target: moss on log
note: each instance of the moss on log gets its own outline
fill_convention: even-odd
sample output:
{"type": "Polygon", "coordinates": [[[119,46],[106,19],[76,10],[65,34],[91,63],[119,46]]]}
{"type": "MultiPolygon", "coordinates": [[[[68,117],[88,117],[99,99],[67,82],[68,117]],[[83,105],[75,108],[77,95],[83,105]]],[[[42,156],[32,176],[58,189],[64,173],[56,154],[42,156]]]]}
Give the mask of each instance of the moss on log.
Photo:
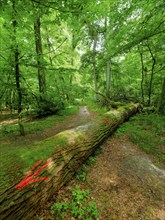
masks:
{"type": "Polygon", "coordinates": [[[0,220],[12,220],[14,219],[19,220],[30,219],[35,214],[37,209],[48,199],[60,189],[63,185],[67,183],[77,170],[82,164],[110,134],[112,134],[116,128],[131,116],[135,114],[138,110],[138,104],[131,104],[109,112],[85,125],[69,130],[60,133],[52,137],[39,142],[32,146],[21,149],[11,153],[5,154],[4,155],[1,162],[1,175],[0,196],[0,220]],[[18,187],[20,183],[25,177],[25,176],[32,175],[32,169],[31,174],[27,173],[34,165],[38,161],[39,166],[35,165],[38,170],[33,177],[35,181],[28,184],[21,187],[18,187]]]}

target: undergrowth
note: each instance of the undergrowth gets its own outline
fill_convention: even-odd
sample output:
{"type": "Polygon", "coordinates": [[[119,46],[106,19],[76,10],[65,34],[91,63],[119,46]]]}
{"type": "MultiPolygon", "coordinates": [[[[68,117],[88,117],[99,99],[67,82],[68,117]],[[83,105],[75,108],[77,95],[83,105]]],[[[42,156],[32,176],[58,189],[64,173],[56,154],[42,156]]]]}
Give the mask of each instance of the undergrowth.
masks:
{"type": "Polygon", "coordinates": [[[51,215],[53,216],[55,220],[71,219],[88,220],[93,220],[98,219],[99,215],[99,212],[95,203],[94,198],[91,197],[88,189],[84,189],[83,185],[81,184],[82,182],[87,181],[87,175],[88,171],[92,168],[92,165],[94,165],[96,161],[96,156],[100,154],[102,151],[102,146],[100,146],[87,160],[77,172],[75,176],[76,180],[76,182],[80,182],[80,185],[72,184],[72,189],[68,191],[68,189],[64,194],[64,198],[62,198],[57,201],[51,206],[50,211],[51,215]],[[83,187],[83,189],[80,188],[83,187]]]}
{"type": "Polygon", "coordinates": [[[55,220],[69,219],[90,220],[94,220],[98,218],[99,214],[95,203],[93,199],[89,194],[89,190],[87,190],[81,189],[79,185],[76,185],[75,189],[72,190],[70,197],[67,198],[66,201],[57,202],[52,205],[50,211],[51,215],[53,216],[55,220]]]}
{"type": "Polygon", "coordinates": [[[154,155],[160,162],[165,162],[165,116],[164,116],[157,114],[151,113],[153,114],[139,114],[133,117],[127,122],[122,125],[115,133],[116,136],[121,136],[119,135],[125,134],[129,137],[132,142],[139,145],[139,147],[145,151],[146,153],[154,155]]]}
{"type": "Polygon", "coordinates": [[[96,161],[96,156],[100,154],[102,151],[102,146],[101,146],[96,149],[96,150],[87,160],[80,168],[81,169],[78,169],[75,176],[77,180],[84,182],[87,181],[87,174],[91,167],[96,161]]]}

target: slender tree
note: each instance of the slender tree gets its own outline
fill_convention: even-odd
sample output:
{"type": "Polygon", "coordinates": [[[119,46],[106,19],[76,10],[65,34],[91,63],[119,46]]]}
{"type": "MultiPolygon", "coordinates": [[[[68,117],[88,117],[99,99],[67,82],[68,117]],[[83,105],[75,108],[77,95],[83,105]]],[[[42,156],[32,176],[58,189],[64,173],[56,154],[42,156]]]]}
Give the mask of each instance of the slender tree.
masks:
{"type": "Polygon", "coordinates": [[[141,52],[139,46],[138,49],[140,54],[141,62],[141,91],[142,103],[144,103],[144,90],[143,86],[144,80],[144,66],[143,55],[142,50],[141,52]]]}
{"type": "Polygon", "coordinates": [[[96,55],[97,51],[96,53],[97,39],[97,35],[96,31],[93,30],[93,55],[92,60],[93,70],[94,84],[95,89],[96,93],[96,100],[98,100],[98,92],[97,94],[98,90],[98,77],[96,63],[96,55]]]}
{"type": "Polygon", "coordinates": [[[110,88],[111,74],[111,62],[110,58],[107,62],[107,66],[106,81],[106,95],[109,99],[110,97],[110,88]]]}
{"type": "Polygon", "coordinates": [[[12,21],[13,29],[13,43],[14,59],[14,64],[15,78],[16,86],[18,97],[18,113],[20,113],[22,109],[22,95],[20,81],[20,76],[19,59],[19,53],[20,55],[17,41],[17,25],[18,25],[17,21],[17,17],[16,2],[15,0],[12,0],[13,17],[13,23],[12,21]]]}
{"type": "Polygon", "coordinates": [[[41,17],[40,6],[38,2],[37,5],[34,6],[34,27],[35,43],[37,56],[37,60],[38,76],[39,86],[40,98],[42,99],[43,97],[46,93],[46,84],[45,73],[43,61],[43,51],[42,47],[41,32],[41,17]]]}
{"type": "Polygon", "coordinates": [[[19,127],[20,133],[21,135],[25,135],[24,127],[22,121],[22,117],[21,113],[22,109],[22,95],[20,83],[20,75],[19,58],[19,50],[17,40],[17,24],[18,26],[17,19],[16,1],[12,0],[13,18],[13,23],[12,21],[13,29],[13,39],[14,57],[14,63],[15,79],[17,91],[18,97],[18,104],[19,122],[19,127]]]}
{"type": "Polygon", "coordinates": [[[150,46],[149,45],[148,43],[147,46],[150,53],[152,59],[152,63],[151,74],[149,85],[148,98],[148,105],[152,104],[151,103],[151,98],[152,92],[153,82],[154,72],[156,61],[155,57],[154,56],[150,46]]]}
{"type": "Polygon", "coordinates": [[[159,110],[161,114],[165,114],[165,76],[163,80],[161,95],[160,102],[159,110]]]}

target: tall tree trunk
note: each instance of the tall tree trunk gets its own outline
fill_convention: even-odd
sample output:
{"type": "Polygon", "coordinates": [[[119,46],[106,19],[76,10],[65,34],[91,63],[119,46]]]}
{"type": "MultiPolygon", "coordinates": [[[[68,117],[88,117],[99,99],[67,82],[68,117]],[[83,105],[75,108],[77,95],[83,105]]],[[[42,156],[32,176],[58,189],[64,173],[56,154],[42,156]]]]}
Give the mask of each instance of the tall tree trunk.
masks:
{"type": "MultiPolygon", "coordinates": [[[[141,77],[141,91],[142,103],[144,103],[144,90],[143,86],[144,80],[144,68],[143,61],[142,61],[141,65],[142,63],[141,77]]],[[[141,53],[141,59],[143,60],[142,55],[141,53]]]]}
{"type": "Polygon", "coordinates": [[[48,54],[51,67],[53,65],[53,61],[51,55],[52,46],[50,40],[49,33],[48,35],[49,31],[47,27],[46,29],[47,37],[47,43],[49,51],[49,54],[48,54]]]}
{"type": "Polygon", "coordinates": [[[106,80],[106,95],[109,99],[110,97],[110,88],[111,74],[110,70],[111,60],[108,60],[107,63],[107,67],[106,80]]]}
{"type": "MultiPolygon", "coordinates": [[[[75,60],[74,56],[76,45],[77,47],[77,42],[75,40],[75,34],[73,34],[72,37],[72,50],[71,65],[74,70],[75,68],[74,64],[75,66],[75,60]]],[[[69,104],[71,99],[72,90],[73,76],[74,72],[72,73],[71,71],[69,78],[68,92],[67,97],[68,97],[67,100],[69,104]]]]}
{"type": "Polygon", "coordinates": [[[19,55],[18,46],[15,51],[15,74],[16,84],[18,96],[18,113],[21,113],[22,109],[22,94],[20,84],[20,77],[19,62],[19,55]]]}
{"type": "MultiPolygon", "coordinates": [[[[94,83],[95,91],[98,92],[98,78],[97,74],[96,61],[96,53],[97,39],[97,34],[94,30],[93,32],[93,61],[92,59],[93,69],[94,83]]],[[[98,95],[96,92],[96,100],[98,100],[98,95]]]]}
{"type": "Polygon", "coordinates": [[[28,220],[35,214],[37,209],[56,193],[60,188],[70,180],[76,171],[82,164],[110,134],[112,134],[117,127],[131,116],[137,112],[138,106],[137,104],[132,104],[125,107],[121,107],[118,111],[116,110],[108,113],[101,117],[96,121],[91,122],[83,126],[80,126],[74,129],[64,131],[54,136],[39,142],[34,146],[29,147],[23,151],[19,149],[12,159],[7,154],[7,161],[3,157],[4,161],[1,172],[4,177],[0,186],[0,212],[1,220],[28,220]],[[14,160],[14,163],[9,166],[8,161],[10,158],[10,161],[14,160]],[[41,160],[43,158],[47,162],[43,164],[41,160]],[[109,118],[108,123],[104,120],[109,118]],[[48,145],[49,147],[45,149],[48,145]]]}
{"type": "MultiPolygon", "coordinates": [[[[40,13],[38,12],[37,11],[34,23],[34,27],[35,41],[37,57],[38,74],[39,88],[39,89],[41,100],[43,96],[46,92],[46,86],[45,71],[43,65],[43,54],[42,47],[41,34],[41,30],[40,13]]],[[[37,10],[36,8],[35,10],[37,10]]]]}
{"type": "Polygon", "coordinates": [[[147,45],[148,48],[152,58],[152,62],[151,75],[149,86],[148,99],[148,105],[151,105],[151,100],[152,90],[153,82],[154,70],[156,62],[156,60],[149,45],[147,45]]]}
{"type": "MultiPolygon", "coordinates": [[[[16,85],[18,97],[18,111],[19,115],[21,115],[22,107],[22,95],[20,83],[20,77],[19,60],[19,52],[17,40],[17,20],[16,18],[17,14],[16,7],[16,1],[14,0],[12,1],[13,13],[13,36],[14,52],[14,61],[15,77],[16,85]]],[[[19,124],[18,122],[19,126],[20,135],[25,135],[23,123],[19,124]]]]}
{"type": "Polygon", "coordinates": [[[163,80],[161,95],[160,102],[159,110],[161,114],[165,114],[165,76],[163,80]]]}
{"type": "Polygon", "coordinates": [[[22,110],[22,95],[20,83],[20,78],[19,61],[19,52],[17,40],[16,34],[17,30],[17,21],[16,19],[17,13],[15,5],[16,4],[15,0],[12,1],[13,13],[13,24],[12,22],[13,28],[13,35],[14,57],[14,64],[15,76],[16,86],[18,97],[18,112],[19,114],[22,110]]]}
{"type": "MultiPolygon", "coordinates": [[[[94,85],[94,89],[97,93],[98,91],[98,76],[96,62],[96,52],[97,42],[98,34],[96,29],[94,25],[93,23],[93,25],[91,24],[90,23],[86,17],[85,20],[84,18],[86,24],[87,24],[89,31],[89,33],[91,36],[93,44],[92,53],[93,51],[92,61],[93,69],[94,85]]],[[[96,97],[96,102],[99,98],[98,95],[99,94],[95,93],[96,97]]]]}
{"type": "MultiPolygon", "coordinates": [[[[107,62],[106,75],[106,95],[109,100],[110,98],[110,94],[111,80],[111,60],[110,58],[107,62]]],[[[105,29],[104,33],[104,37],[106,40],[107,36],[107,31],[109,23],[107,17],[105,17],[104,24],[105,29]]]]}
{"type": "Polygon", "coordinates": [[[143,54],[140,50],[140,47],[139,50],[141,61],[141,91],[142,103],[144,103],[144,90],[143,86],[144,80],[144,65],[143,58],[143,54]]]}
{"type": "Polygon", "coordinates": [[[14,94],[13,90],[11,90],[10,97],[10,112],[12,115],[13,111],[13,98],[14,94]]]}

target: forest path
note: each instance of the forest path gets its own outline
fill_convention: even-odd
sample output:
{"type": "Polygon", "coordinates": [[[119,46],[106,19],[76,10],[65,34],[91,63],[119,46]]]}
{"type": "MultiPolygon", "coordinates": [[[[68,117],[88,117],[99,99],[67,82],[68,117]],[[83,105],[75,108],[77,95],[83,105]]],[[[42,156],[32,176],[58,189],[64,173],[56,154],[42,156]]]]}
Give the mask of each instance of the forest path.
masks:
{"type": "Polygon", "coordinates": [[[17,124],[18,123],[18,119],[6,119],[8,120],[4,120],[0,122],[0,127],[4,125],[17,124]]]}
{"type": "MultiPolygon", "coordinates": [[[[83,106],[79,109],[78,113],[69,117],[65,120],[62,122],[55,123],[54,125],[49,128],[46,128],[42,133],[41,131],[32,133],[31,134],[27,134],[24,136],[17,135],[10,137],[12,138],[8,138],[1,140],[0,141],[0,145],[3,144],[3,148],[0,149],[0,153],[5,153],[9,151],[14,150],[18,148],[23,146],[24,147],[28,145],[30,145],[36,142],[55,135],[65,130],[77,127],[78,126],[83,125],[90,121],[91,119],[96,117],[96,114],[88,110],[87,106],[83,106]]],[[[0,122],[0,126],[4,125],[17,124],[18,124],[18,120],[16,119],[7,119],[9,120],[4,120],[0,122]]]]}
{"type": "Polygon", "coordinates": [[[92,118],[96,117],[95,113],[90,112],[86,106],[81,106],[78,112],[78,113],[70,117],[66,120],[57,124],[50,128],[48,128],[44,131],[42,135],[46,136],[44,138],[50,137],[55,135],[65,130],[66,130],[78,127],[78,126],[83,125],[90,121],[92,118]]]}
{"type": "MultiPolygon", "coordinates": [[[[124,135],[116,138],[114,134],[107,142],[103,144],[103,151],[100,155],[96,157],[96,161],[94,165],[90,167],[90,169],[87,175],[87,182],[80,182],[74,178],[65,189],[63,189],[58,193],[57,202],[64,198],[66,201],[67,193],[71,188],[77,184],[83,189],[90,188],[90,195],[95,199],[97,206],[100,211],[100,215],[99,220],[165,220],[165,184],[164,186],[165,178],[165,170],[160,168],[153,164],[154,157],[148,155],[137,146],[134,144],[124,135]]],[[[43,219],[51,219],[48,216],[43,219]]],[[[69,220],[70,218],[65,219],[69,220]]]]}
{"type": "Polygon", "coordinates": [[[159,219],[164,220],[165,218],[165,181],[165,170],[159,168],[152,163],[152,158],[145,153],[136,145],[131,142],[128,138],[123,135],[122,137],[116,137],[114,136],[108,141],[104,145],[103,153],[96,158],[96,162],[93,168],[88,174],[89,182],[89,187],[92,189],[91,194],[96,200],[98,207],[103,210],[100,220],[110,219],[119,220],[134,220],[139,219],[154,220],[159,219]]]}

